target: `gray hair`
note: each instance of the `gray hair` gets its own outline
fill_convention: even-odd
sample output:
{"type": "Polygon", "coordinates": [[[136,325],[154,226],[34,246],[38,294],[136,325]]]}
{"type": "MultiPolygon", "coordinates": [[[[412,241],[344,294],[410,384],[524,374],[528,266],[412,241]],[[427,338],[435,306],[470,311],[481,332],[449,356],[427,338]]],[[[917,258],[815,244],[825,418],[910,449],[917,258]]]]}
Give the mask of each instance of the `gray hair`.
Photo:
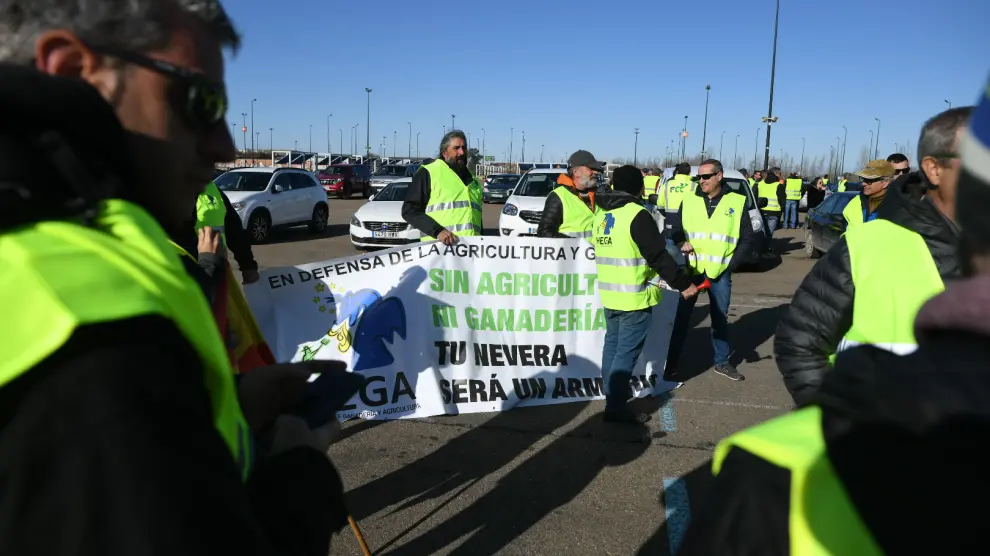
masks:
{"type": "Polygon", "coordinates": [[[454,138],[461,138],[465,143],[465,149],[468,150],[466,134],[460,130],[451,130],[444,135],[440,144],[440,158],[443,159],[443,154],[449,146],[451,142],[454,138]]]}
{"type": "Polygon", "coordinates": [[[950,109],[940,113],[928,120],[923,126],[918,145],[918,164],[927,157],[939,159],[956,154],[957,146],[956,142],[959,129],[966,125],[973,110],[973,106],[965,106],[950,109]]]}
{"type": "Polygon", "coordinates": [[[704,165],[712,165],[713,167],[714,173],[722,173],[724,170],[722,163],[718,160],[712,158],[704,160],[699,164],[699,168],[704,165]]]}
{"type": "Polygon", "coordinates": [[[176,14],[188,15],[202,22],[221,45],[235,51],[240,47],[240,36],[228,17],[219,0],[0,0],[0,62],[27,65],[33,59],[36,39],[44,32],[55,29],[63,29],[74,34],[84,42],[136,52],[144,52],[167,46],[176,14]]]}

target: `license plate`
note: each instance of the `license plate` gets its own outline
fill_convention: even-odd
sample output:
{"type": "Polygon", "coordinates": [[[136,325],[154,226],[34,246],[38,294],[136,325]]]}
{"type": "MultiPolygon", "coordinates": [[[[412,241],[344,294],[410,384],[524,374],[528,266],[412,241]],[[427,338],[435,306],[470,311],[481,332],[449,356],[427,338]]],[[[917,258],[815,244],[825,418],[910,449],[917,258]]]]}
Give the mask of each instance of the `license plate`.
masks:
{"type": "Polygon", "coordinates": [[[380,232],[382,231],[377,232],[373,231],[371,236],[374,238],[398,238],[398,232],[380,232]]]}
{"type": "Polygon", "coordinates": [[[530,234],[534,234],[538,231],[534,228],[528,228],[526,231],[526,233],[530,234]]]}

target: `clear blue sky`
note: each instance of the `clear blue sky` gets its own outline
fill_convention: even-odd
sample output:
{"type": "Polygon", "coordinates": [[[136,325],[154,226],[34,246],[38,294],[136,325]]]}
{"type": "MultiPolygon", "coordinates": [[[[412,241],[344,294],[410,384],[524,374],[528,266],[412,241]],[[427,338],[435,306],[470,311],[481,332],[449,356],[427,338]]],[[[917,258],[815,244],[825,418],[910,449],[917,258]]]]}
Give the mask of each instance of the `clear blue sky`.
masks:
{"type": "MultiPolygon", "coordinates": [[[[456,125],[480,140],[484,127],[487,152],[499,158],[509,148],[510,128],[515,128],[514,159],[519,160],[522,130],[526,132],[526,158],[536,160],[545,144],[545,156],[557,159],[581,147],[601,158],[633,157],[634,127],[640,128],[638,157],[662,156],[689,116],[688,153],[700,152],[706,84],[712,85],[707,128],[708,151],[718,155],[720,136],[724,130],[723,159],[731,161],[737,133],[740,155],[751,161],[760,118],[767,114],[774,17],[774,0],[718,0],[683,2],[548,0],[446,3],[394,0],[362,2],[229,0],[224,4],[245,38],[242,50],[228,62],[227,78],[238,147],[242,146],[241,117],[255,97],[255,128],[265,149],[269,144],[269,127],[274,127],[274,147],[308,149],[311,123],[314,150],[326,151],[328,113],[334,152],[339,152],[340,128],[348,145],[351,125],[360,123],[360,148],[365,138],[366,87],[371,87],[371,145],[374,153],[386,134],[388,155],[392,153],[393,131],[398,131],[398,154],[406,152],[411,121],[413,153],[418,131],[421,155],[433,155],[444,128],[456,113],[456,125]]],[[[975,102],[990,69],[990,37],[984,27],[990,19],[990,3],[982,0],[782,0],[774,104],[773,151],[800,157],[802,136],[809,156],[825,154],[848,126],[847,167],[853,164],[881,118],[879,153],[886,157],[898,142],[915,148],[922,121],[945,108],[975,102]]],[[[765,136],[760,132],[760,161],[765,136]]]]}

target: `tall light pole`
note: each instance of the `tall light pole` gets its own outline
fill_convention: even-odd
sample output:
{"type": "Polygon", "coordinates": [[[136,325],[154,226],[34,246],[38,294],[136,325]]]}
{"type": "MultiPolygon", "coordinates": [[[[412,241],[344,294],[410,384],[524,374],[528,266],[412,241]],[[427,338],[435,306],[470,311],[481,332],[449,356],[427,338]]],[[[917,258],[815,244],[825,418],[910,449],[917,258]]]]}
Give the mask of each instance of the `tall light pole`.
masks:
{"type": "Polygon", "coordinates": [[[417,142],[416,140],[417,152],[417,158],[421,157],[420,156],[419,141],[420,133],[422,132],[417,132],[416,136],[417,142]]]}
{"type": "Polygon", "coordinates": [[[525,131],[521,131],[522,138],[522,142],[521,157],[520,162],[525,162],[525,131]]]}
{"type": "Polygon", "coordinates": [[[236,149],[236,123],[231,123],[231,127],[232,129],[231,134],[231,138],[234,143],[235,147],[235,151],[236,149]]]}
{"type": "Polygon", "coordinates": [[[309,153],[312,153],[312,124],[309,124],[309,153]]]}
{"type": "Polygon", "coordinates": [[[870,153],[874,152],[873,151],[873,144],[874,134],[873,129],[869,130],[870,136],[870,140],[867,158],[870,159],[870,153]]]}
{"type": "Polygon", "coordinates": [[[805,158],[805,147],[806,141],[804,137],[802,137],[802,150],[801,161],[799,169],[803,176],[804,171],[803,166],[805,158]]]}
{"type": "Polygon", "coordinates": [[[720,142],[719,159],[721,162],[722,158],[722,150],[724,139],[725,130],[721,134],[720,138],[720,142]]]}
{"type": "Polygon", "coordinates": [[[879,118],[873,118],[876,120],[877,124],[876,138],[875,147],[874,159],[878,159],[879,148],[880,128],[881,122],[879,118]]]}
{"type": "Polygon", "coordinates": [[[255,134],[254,136],[255,131],[254,114],[254,105],[257,100],[256,98],[252,99],[251,106],[251,117],[252,147],[252,151],[256,151],[255,134]]]}
{"type": "Polygon", "coordinates": [[[513,146],[514,128],[510,128],[510,144],[508,161],[510,165],[512,161],[513,146]]]}
{"type": "Polygon", "coordinates": [[[452,114],[451,113],[452,123],[451,130],[457,129],[456,128],[455,123],[456,115],[452,114]]]}
{"type": "Polygon", "coordinates": [[[380,158],[382,158],[385,156],[385,152],[387,147],[387,136],[382,136],[382,141],[381,145],[382,149],[382,153],[380,154],[380,158]]]}
{"type": "Polygon", "coordinates": [[[688,116],[684,116],[684,126],[682,130],[681,137],[682,146],[681,149],[681,159],[684,160],[686,159],[686,141],[688,136],[687,125],[688,120],[688,116]]]}
{"type": "Polygon", "coordinates": [[[844,132],[843,136],[841,152],[841,167],[842,167],[840,171],[844,171],[846,160],[846,155],[847,135],[848,131],[847,127],[843,125],[844,132]]]}
{"type": "Polygon", "coordinates": [[[773,112],[772,108],[775,79],[775,66],[778,34],[779,14],[780,0],[776,1],[775,24],[772,63],[770,89],[768,114],[766,119],[767,127],[766,133],[765,162],[764,167],[768,166],[770,153],[771,131],[771,124],[777,119],[773,117],[773,112]]]}
{"type": "Polygon", "coordinates": [[[710,91],[710,85],[706,85],[706,101],[705,114],[703,128],[703,139],[701,152],[703,159],[705,156],[707,125],[707,120],[708,110],[710,91]]]}
{"type": "Polygon", "coordinates": [[[836,164],[835,173],[834,175],[838,176],[840,172],[841,160],[840,162],[841,146],[841,138],[837,136],[836,155],[836,161],[835,159],[836,164]]]}
{"type": "Polygon", "coordinates": [[[396,158],[396,154],[397,134],[397,130],[393,130],[393,158],[396,158]]]}
{"type": "Polygon", "coordinates": [[[358,144],[358,139],[357,132],[358,134],[359,123],[351,127],[352,143],[353,146],[351,154],[352,156],[356,155],[359,151],[358,144]]]}
{"type": "Polygon", "coordinates": [[[408,148],[408,152],[407,156],[411,159],[412,158],[411,154],[412,150],[411,151],[412,143],[412,126],[411,122],[407,122],[409,129],[408,148]]]}
{"type": "Polygon", "coordinates": [[[365,90],[367,94],[366,124],[366,158],[370,158],[370,95],[373,89],[365,87],[365,90]]]}
{"type": "Polygon", "coordinates": [[[270,151],[273,151],[273,127],[270,127],[270,151]]]}
{"type": "Polygon", "coordinates": [[[483,133],[482,144],[482,152],[483,160],[486,156],[486,132],[485,128],[482,128],[483,133]]]}
{"type": "Polygon", "coordinates": [[[328,165],[330,160],[332,158],[332,151],[330,133],[331,135],[330,118],[332,117],[332,113],[327,116],[327,133],[328,157],[329,155],[328,161],[328,165]]]}
{"type": "Polygon", "coordinates": [[[736,166],[737,162],[738,146],[738,140],[740,136],[738,133],[735,137],[734,157],[733,158],[733,166],[736,166]]]}
{"type": "Polygon", "coordinates": [[[242,144],[245,151],[247,151],[247,142],[246,138],[247,130],[246,120],[248,113],[242,113],[243,121],[242,129],[243,137],[243,142],[242,144]]]}
{"type": "Polygon", "coordinates": [[[950,101],[946,100],[943,101],[948,105],[949,108],[947,109],[951,109],[952,107],[952,103],[950,101]]]}
{"type": "Polygon", "coordinates": [[[638,142],[639,128],[634,128],[634,166],[638,166],[638,142]]]}
{"type": "Polygon", "coordinates": [[[543,144],[541,144],[541,149],[540,162],[542,165],[543,161],[543,158],[545,145],[543,144]]]}

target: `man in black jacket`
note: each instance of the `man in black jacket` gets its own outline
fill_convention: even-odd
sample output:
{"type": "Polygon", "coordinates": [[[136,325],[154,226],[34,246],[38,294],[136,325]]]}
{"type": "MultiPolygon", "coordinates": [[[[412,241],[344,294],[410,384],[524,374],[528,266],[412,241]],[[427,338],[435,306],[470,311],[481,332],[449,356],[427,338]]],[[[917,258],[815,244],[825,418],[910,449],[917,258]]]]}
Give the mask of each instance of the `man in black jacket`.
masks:
{"type": "MultiPolygon", "coordinates": [[[[445,245],[451,245],[457,241],[457,235],[443,227],[425,211],[431,196],[431,180],[430,173],[427,169],[428,164],[424,161],[410,183],[401,211],[403,219],[427,237],[435,238],[445,245]]],[[[467,165],[466,135],[461,130],[453,130],[446,133],[442,139],[439,154],[466,187],[471,187],[476,179],[467,165]]],[[[477,235],[481,235],[481,230],[477,230],[477,235]]]]}
{"type": "MultiPolygon", "coordinates": [[[[271,405],[284,397],[247,376],[231,405],[220,339],[190,338],[188,315],[210,315],[186,277],[175,275],[177,256],[165,239],[188,232],[190,210],[217,162],[232,159],[235,151],[225,122],[222,46],[235,47],[240,39],[216,1],[13,0],[5,2],[0,32],[0,264],[1,271],[0,310],[5,322],[27,324],[31,335],[6,330],[0,342],[0,462],[0,554],[202,555],[229,554],[326,555],[331,533],[346,524],[340,478],[325,455],[326,443],[297,418],[274,417],[288,408],[271,405]],[[173,288],[171,315],[139,310],[122,303],[155,306],[166,294],[145,286],[146,281],[173,288]],[[156,275],[105,272],[112,264],[131,271],[139,264],[92,253],[125,254],[156,275]],[[242,413],[257,443],[239,425],[235,443],[221,417],[242,413]],[[69,253],[63,257],[50,250],[38,255],[29,248],[31,237],[43,237],[69,253]],[[20,309],[31,291],[40,299],[64,298],[62,307],[34,303],[29,314],[20,309]],[[36,282],[10,283],[12,265],[37,273],[36,282]],[[71,314],[81,319],[88,313],[103,317],[81,322],[47,322],[46,316],[71,314]],[[95,303],[84,283],[103,287],[95,303]],[[128,220],[107,221],[108,212],[128,220]],[[53,229],[77,232],[58,236],[53,229]]],[[[289,389],[298,389],[298,376],[286,375],[289,389]]]]}
{"type": "MultiPolygon", "coordinates": [[[[795,402],[800,405],[813,394],[830,368],[830,357],[838,351],[839,344],[851,326],[856,292],[852,277],[849,251],[845,238],[841,238],[815,265],[794,294],[789,309],[779,323],[775,338],[774,349],[778,367],[795,402]]],[[[972,107],[960,107],[946,111],[930,119],[922,129],[918,150],[921,171],[901,177],[890,185],[885,200],[878,210],[878,218],[887,220],[921,235],[928,248],[942,281],[959,276],[960,264],[956,251],[958,228],[951,218],[955,206],[956,173],[951,167],[956,157],[958,142],[972,107]]],[[[891,279],[898,279],[903,269],[891,269],[891,279]]]]}
{"type": "MultiPolygon", "coordinates": [[[[913,324],[919,349],[903,357],[874,346],[862,346],[839,353],[835,367],[808,401],[820,410],[819,431],[825,446],[809,466],[815,469],[799,492],[793,492],[791,461],[775,465],[736,445],[730,449],[704,503],[694,514],[679,555],[759,555],[807,553],[852,554],[877,553],[885,554],[980,553],[985,549],[984,516],[973,507],[990,495],[984,460],[973,455],[973,441],[990,433],[990,319],[990,197],[990,97],[986,97],[973,117],[972,132],[963,139],[961,164],[953,153],[942,152],[938,173],[951,180],[961,172],[958,188],[960,202],[946,207],[962,228],[962,247],[958,255],[967,279],[957,280],[923,306],[913,324]],[[918,521],[919,496],[937,499],[938,511],[923,511],[923,527],[905,527],[918,521]],[[849,549],[849,536],[865,537],[874,547],[870,552],[849,549]],[[809,528],[795,537],[794,515],[810,518],[809,528]],[[919,477],[937,477],[919,494],[919,477]],[[862,523],[863,529],[836,526],[849,521],[862,523]],[[839,480],[834,484],[821,480],[831,475],[839,480]],[[825,550],[809,550],[813,541],[825,550]]],[[[776,419],[777,423],[796,417],[792,414],[776,419]]],[[[793,443],[793,437],[777,440],[793,443]]]]}

